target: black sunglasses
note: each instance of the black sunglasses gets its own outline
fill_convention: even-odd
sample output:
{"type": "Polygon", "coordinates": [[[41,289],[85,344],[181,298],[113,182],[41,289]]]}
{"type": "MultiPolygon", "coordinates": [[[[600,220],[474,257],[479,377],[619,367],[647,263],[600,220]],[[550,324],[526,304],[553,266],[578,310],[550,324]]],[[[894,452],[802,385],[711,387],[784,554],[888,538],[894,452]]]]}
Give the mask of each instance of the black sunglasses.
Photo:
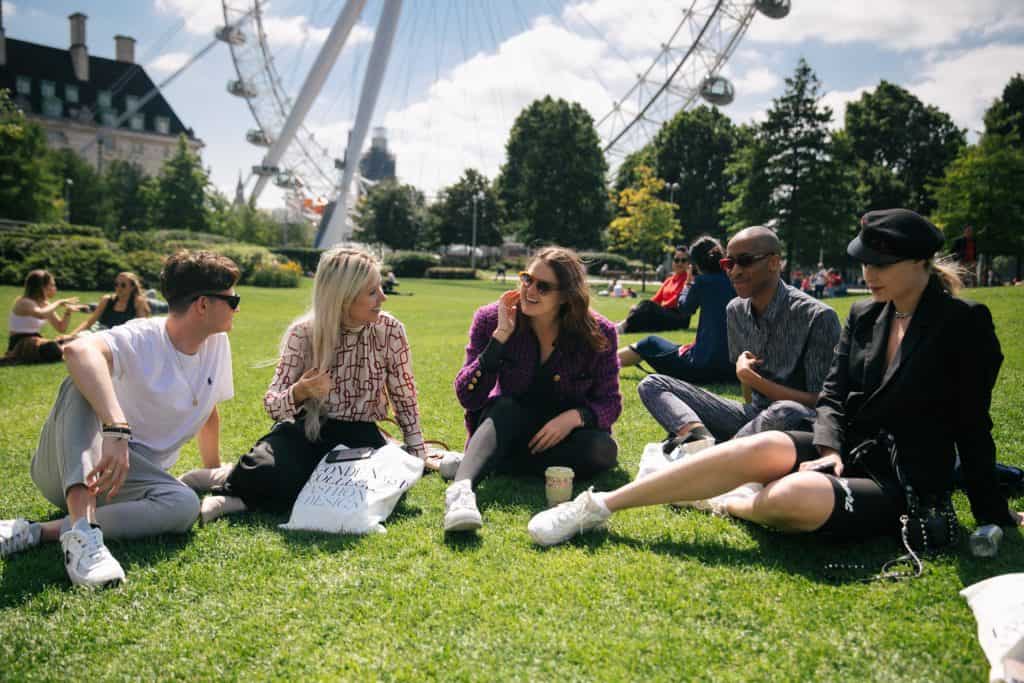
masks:
{"type": "Polygon", "coordinates": [[[191,300],[194,301],[199,298],[204,296],[221,300],[227,303],[232,310],[237,310],[240,303],[240,295],[228,295],[210,292],[202,292],[194,295],[191,300]]]}
{"type": "Polygon", "coordinates": [[[762,254],[741,254],[735,257],[727,257],[719,260],[720,267],[726,271],[730,271],[734,266],[738,265],[744,268],[748,268],[755,263],[775,254],[774,251],[762,254]]]}
{"type": "Polygon", "coordinates": [[[689,259],[685,257],[681,258],[677,257],[673,257],[673,262],[678,263],[686,263],[690,260],[689,259]]]}
{"type": "Polygon", "coordinates": [[[534,285],[538,293],[543,296],[558,290],[558,287],[551,283],[534,277],[529,273],[524,271],[519,273],[519,278],[523,286],[527,288],[534,285]]]}

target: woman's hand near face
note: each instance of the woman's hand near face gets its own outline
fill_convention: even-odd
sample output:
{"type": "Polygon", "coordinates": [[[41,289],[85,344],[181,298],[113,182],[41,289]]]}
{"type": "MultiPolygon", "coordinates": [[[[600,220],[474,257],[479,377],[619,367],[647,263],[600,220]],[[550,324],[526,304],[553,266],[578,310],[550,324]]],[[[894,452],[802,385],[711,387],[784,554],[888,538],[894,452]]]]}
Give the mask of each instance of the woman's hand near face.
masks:
{"type": "Polygon", "coordinates": [[[498,324],[492,336],[501,343],[505,343],[514,331],[516,323],[516,318],[520,294],[519,290],[511,290],[506,292],[499,298],[498,305],[498,324]]]}
{"type": "Polygon", "coordinates": [[[329,371],[325,371],[321,372],[318,368],[311,368],[305,372],[293,386],[293,400],[297,405],[311,398],[319,400],[323,400],[327,395],[330,389],[330,375],[329,371]]]}

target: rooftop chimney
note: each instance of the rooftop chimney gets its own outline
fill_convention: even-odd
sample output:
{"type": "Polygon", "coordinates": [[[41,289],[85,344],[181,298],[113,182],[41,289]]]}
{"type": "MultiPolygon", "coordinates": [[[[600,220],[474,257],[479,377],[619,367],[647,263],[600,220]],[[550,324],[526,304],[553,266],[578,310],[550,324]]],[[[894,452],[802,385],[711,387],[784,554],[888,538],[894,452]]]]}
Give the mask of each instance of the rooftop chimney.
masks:
{"type": "Polygon", "coordinates": [[[116,61],[130,64],[134,64],[135,43],[135,39],[131,37],[120,35],[115,35],[115,53],[116,61]]]}
{"type": "Polygon", "coordinates": [[[79,12],[69,15],[71,42],[69,50],[75,75],[79,81],[89,81],[89,58],[86,43],[86,24],[87,16],[79,12]]]}

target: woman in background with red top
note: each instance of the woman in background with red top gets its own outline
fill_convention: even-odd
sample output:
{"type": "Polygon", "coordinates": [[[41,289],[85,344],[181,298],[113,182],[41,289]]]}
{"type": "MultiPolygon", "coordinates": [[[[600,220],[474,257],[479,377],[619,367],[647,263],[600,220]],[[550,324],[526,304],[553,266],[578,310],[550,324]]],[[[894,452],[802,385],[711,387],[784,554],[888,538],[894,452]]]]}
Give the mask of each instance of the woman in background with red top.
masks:
{"type": "Polygon", "coordinates": [[[223,514],[253,509],[287,513],[322,457],[340,443],[350,447],[381,447],[386,443],[376,423],[388,417],[388,404],[392,405],[408,451],[423,459],[427,454],[421,431],[409,346],[403,324],[380,308],[385,300],[378,263],[367,253],[357,249],[336,248],[322,254],[315,277],[312,309],[290,326],[283,339],[278,367],[264,398],[264,408],[277,424],[235,465],[191,471],[180,479],[195,490],[227,494],[206,497],[201,504],[201,519],[207,523],[223,514]]]}
{"type": "Polygon", "coordinates": [[[678,309],[678,300],[689,278],[689,255],[685,246],[677,246],[673,255],[672,266],[673,273],[663,283],[651,299],[640,302],[632,308],[625,319],[616,325],[617,332],[624,333],[689,329],[690,318],[681,314],[678,309]]]}

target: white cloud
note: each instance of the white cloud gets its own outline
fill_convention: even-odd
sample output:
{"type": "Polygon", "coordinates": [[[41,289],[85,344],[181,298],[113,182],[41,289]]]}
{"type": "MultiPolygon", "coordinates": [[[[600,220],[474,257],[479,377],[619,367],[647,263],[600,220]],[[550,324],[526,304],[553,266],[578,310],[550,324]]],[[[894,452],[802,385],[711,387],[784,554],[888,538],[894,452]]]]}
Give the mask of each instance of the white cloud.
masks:
{"type": "Polygon", "coordinates": [[[739,70],[727,66],[723,73],[732,81],[737,93],[744,96],[771,93],[777,90],[782,83],[782,78],[773,70],[762,67],[755,67],[738,74],[734,73],[739,70]]]}
{"type": "Polygon", "coordinates": [[[833,45],[861,41],[898,51],[949,45],[971,32],[986,35],[1024,26],[1024,4],[1017,0],[859,0],[855,2],[811,1],[793,2],[791,14],[783,20],[772,20],[762,16],[756,17],[748,33],[749,39],[762,42],[797,44],[813,38],[833,45]]]}
{"type": "Polygon", "coordinates": [[[875,89],[876,85],[858,87],[852,90],[842,91],[827,91],[820,100],[819,105],[827,106],[831,108],[833,113],[831,128],[836,129],[844,128],[845,122],[845,112],[848,104],[853,101],[858,100],[865,92],[875,89]]]}
{"type": "Polygon", "coordinates": [[[147,71],[162,74],[170,74],[183,66],[191,57],[190,53],[180,52],[169,52],[161,55],[149,63],[146,67],[147,71]]]}
{"type": "Polygon", "coordinates": [[[189,33],[210,36],[216,27],[223,25],[224,19],[220,3],[209,0],[155,0],[155,8],[159,13],[175,15],[185,19],[184,27],[189,33]]]}
{"type": "Polygon", "coordinates": [[[1024,66],[1024,45],[992,44],[980,48],[961,51],[952,54],[932,55],[924,68],[920,79],[904,86],[927,104],[932,104],[951,115],[958,126],[967,128],[972,132],[981,129],[984,112],[1002,92],[1009,79],[1024,66]]]}

